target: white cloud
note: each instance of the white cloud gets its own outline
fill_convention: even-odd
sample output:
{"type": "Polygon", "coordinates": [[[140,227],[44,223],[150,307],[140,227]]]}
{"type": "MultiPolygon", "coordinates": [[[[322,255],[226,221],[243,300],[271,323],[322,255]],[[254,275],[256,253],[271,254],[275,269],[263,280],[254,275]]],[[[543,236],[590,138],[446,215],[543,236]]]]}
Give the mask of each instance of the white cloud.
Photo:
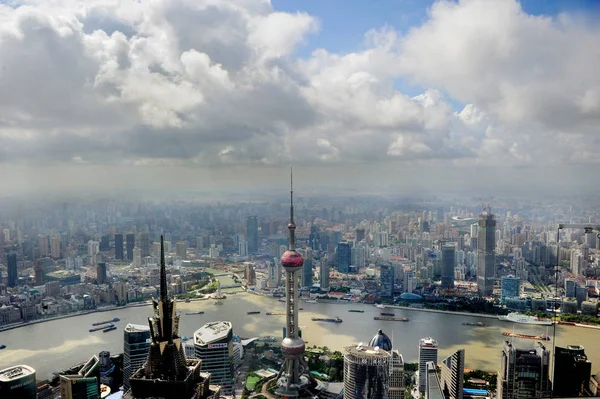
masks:
{"type": "Polygon", "coordinates": [[[402,37],[391,26],[377,27],[366,33],[362,51],[339,54],[320,48],[303,58],[295,53],[310,35],[319,35],[320,23],[309,14],[279,12],[267,1],[238,1],[194,0],[125,2],[117,1],[35,0],[19,7],[0,6],[0,162],[122,164],[139,166],[274,165],[297,163],[338,166],[351,163],[416,162],[438,166],[467,165],[534,165],[597,162],[597,126],[600,121],[600,77],[593,59],[600,59],[600,32],[597,27],[578,23],[566,14],[554,19],[527,15],[515,0],[468,0],[434,3],[428,19],[402,37]],[[406,79],[425,88],[420,95],[408,95],[394,88],[397,79],[406,79]],[[467,105],[455,113],[453,106],[456,101],[467,105]]]}

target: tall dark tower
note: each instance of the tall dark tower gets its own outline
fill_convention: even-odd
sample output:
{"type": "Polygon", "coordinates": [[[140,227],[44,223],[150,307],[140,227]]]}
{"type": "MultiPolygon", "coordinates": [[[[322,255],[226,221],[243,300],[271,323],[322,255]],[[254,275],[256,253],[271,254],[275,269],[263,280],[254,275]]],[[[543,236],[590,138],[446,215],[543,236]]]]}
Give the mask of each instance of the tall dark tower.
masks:
{"type": "Polygon", "coordinates": [[[488,296],[492,295],[495,281],[495,239],[496,221],[491,211],[491,207],[487,205],[480,216],[478,224],[477,259],[477,286],[479,295],[484,296],[488,296]]]}
{"type": "Polygon", "coordinates": [[[133,374],[130,379],[131,393],[125,398],[155,398],[168,399],[191,398],[195,399],[206,398],[218,398],[220,390],[213,391],[209,388],[210,378],[206,378],[200,375],[201,361],[197,359],[186,359],[179,331],[179,317],[176,313],[176,302],[168,296],[164,252],[164,239],[161,235],[160,295],[158,300],[153,300],[154,315],[149,319],[151,342],[147,361],[144,366],[133,374]]]}
{"type": "Polygon", "coordinates": [[[290,175],[291,180],[290,201],[290,221],[288,225],[289,233],[289,249],[282,254],[281,262],[286,274],[286,336],[282,342],[282,350],[284,357],[284,361],[278,376],[278,388],[276,392],[280,397],[305,397],[311,382],[308,366],[303,357],[305,350],[305,343],[299,335],[298,326],[298,272],[303,268],[303,257],[295,248],[295,230],[293,200],[293,184],[292,175],[290,175]]]}

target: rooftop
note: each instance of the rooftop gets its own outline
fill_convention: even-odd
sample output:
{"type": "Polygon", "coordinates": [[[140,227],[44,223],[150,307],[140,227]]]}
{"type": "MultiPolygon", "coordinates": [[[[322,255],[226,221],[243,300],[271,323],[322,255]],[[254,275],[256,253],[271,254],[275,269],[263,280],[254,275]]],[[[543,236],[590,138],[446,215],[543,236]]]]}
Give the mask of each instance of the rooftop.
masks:
{"type": "Polygon", "coordinates": [[[425,338],[422,338],[420,341],[420,347],[438,348],[438,343],[433,338],[429,337],[425,338]]]}
{"type": "Polygon", "coordinates": [[[125,328],[125,331],[128,332],[138,332],[149,331],[149,329],[150,329],[148,325],[143,325],[128,323],[125,328]]]}
{"type": "Polygon", "coordinates": [[[18,365],[20,366],[15,366],[0,370],[0,381],[5,382],[16,380],[35,373],[34,369],[28,366],[24,365],[18,365]]]}
{"type": "Polygon", "coordinates": [[[232,324],[227,321],[219,321],[215,322],[208,323],[203,326],[194,333],[195,342],[202,345],[211,343],[218,340],[225,338],[232,329],[232,324]]]}
{"type": "Polygon", "coordinates": [[[370,358],[383,359],[392,357],[390,353],[382,349],[374,347],[359,344],[354,346],[348,346],[344,348],[347,354],[353,355],[359,357],[370,358]]]}

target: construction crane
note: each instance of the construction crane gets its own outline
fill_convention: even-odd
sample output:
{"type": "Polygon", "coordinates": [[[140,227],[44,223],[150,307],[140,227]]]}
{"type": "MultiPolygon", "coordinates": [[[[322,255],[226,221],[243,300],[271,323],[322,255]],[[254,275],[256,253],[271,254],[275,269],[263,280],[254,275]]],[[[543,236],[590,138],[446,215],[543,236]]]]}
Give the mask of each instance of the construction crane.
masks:
{"type": "Polygon", "coordinates": [[[584,229],[585,233],[587,234],[591,234],[595,231],[597,232],[597,236],[600,240],[600,224],[580,223],[562,223],[558,224],[558,230],[571,228],[576,229],[584,229]]]}
{"type": "Polygon", "coordinates": [[[479,200],[481,204],[482,210],[482,214],[491,214],[491,208],[494,198],[495,197],[490,197],[489,201],[487,201],[483,198],[480,197],[479,200]]]}

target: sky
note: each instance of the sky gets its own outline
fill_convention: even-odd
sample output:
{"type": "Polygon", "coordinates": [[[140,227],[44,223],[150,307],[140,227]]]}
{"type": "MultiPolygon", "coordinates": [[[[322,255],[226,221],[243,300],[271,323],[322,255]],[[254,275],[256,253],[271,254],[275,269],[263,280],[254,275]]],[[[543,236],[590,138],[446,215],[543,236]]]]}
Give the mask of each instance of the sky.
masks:
{"type": "Polygon", "coordinates": [[[33,195],[49,191],[112,191],[147,188],[175,190],[183,188],[228,189],[287,187],[288,167],[293,164],[298,187],[350,188],[408,193],[416,191],[494,194],[588,193],[596,191],[600,137],[600,2],[588,0],[461,0],[457,1],[405,0],[163,0],[0,0],[0,170],[2,194],[17,192],[33,195]]]}

